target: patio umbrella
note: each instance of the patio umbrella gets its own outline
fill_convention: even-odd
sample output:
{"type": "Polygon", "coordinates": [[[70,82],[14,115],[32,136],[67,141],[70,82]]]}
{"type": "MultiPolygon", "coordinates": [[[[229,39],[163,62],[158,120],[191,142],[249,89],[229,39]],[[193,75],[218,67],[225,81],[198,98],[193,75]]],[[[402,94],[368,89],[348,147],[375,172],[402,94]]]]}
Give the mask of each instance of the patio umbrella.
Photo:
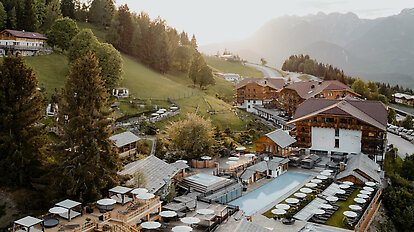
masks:
{"type": "Polygon", "coordinates": [[[328,196],[326,199],[327,201],[332,202],[336,202],[338,199],[338,197],[332,196],[328,196]]]}
{"type": "Polygon", "coordinates": [[[202,156],[201,159],[204,160],[210,160],[213,159],[209,156],[202,156]]]}
{"type": "Polygon", "coordinates": [[[315,177],[322,180],[324,180],[328,179],[328,177],[324,175],[319,175],[315,177]]]}
{"type": "Polygon", "coordinates": [[[230,165],[234,165],[238,163],[235,161],[227,161],[226,164],[230,165]]]}
{"type": "Polygon", "coordinates": [[[345,190],[339,189],[336,191],[336,194],[344,194],[347,192],[345,190]]]}
{"type": "Polygon", "coordinates": [[[369,196],[365,194],[358,194],[357,197],[360,198],[364,199],[369,198],[369,196]]]}
{"type": "Polygon", "coordinates": [[[97,203],[98,204],[103,206],[107,206],[114,205],[116,202],[116,200],[112,199],[100,199],[102,200],[98,200],[97,203]]]}
{"type": "Polygon", "coordinates": [[[347,189],[351,187],[350,186],[346,184],[341,184],[340,183],[339,188],[343,189],[347,189]]]}
{"type": "Polygon", "coordinates": [[[319,215],[326,213],[325,212],[325,210],[319,209],[315,209],[313,212],[314,214],[319,215]]]}
{"type": "Polygon", "coordinates": [[[320,175],[330,176],[331,174],[331,172],[327,172],[325,169],[324,171],[320,172],[320,175]]]}
{"type": "Polygon", "coordinates": [[[244,147],[238,147],[237,146],[236,151],[242,151],[247,149],[244,147]]]}
{"type": "Polygon", "coordinates": [[[376,184],[373,182],[366,182],[365,185],[367,186],[374,187],[376,184]]]}
{"type": "Polygon", "coordinates": [[[188,232],[192,231],[192,228],[188,226],[176,226],[172,228],[172,231],[175,232],[188,232]]]}
{"type": "Polygon", "coordinates": [[[320,208],[325,209],[331,209],[334,207],[332,205],[324,203],[325,204],[321,204],[320,207],[320,208]]]}
{"type": "Polygon", "coordinates": [[[209,215],[214,214],[214,210],[210,209],[197,209],[196,212],[201,215],[209,215]]]}
{"type": "Polygon", "coordinates": [[[240,159],[237,157],[229,157],[228,160],[234,161],[238,161],[240,159]]]}
{"type": "Polygon", "coordinates": [[[290,204],[295,204],[299,202],[300,201],[296,198],[288,198],[284,200],[286,201],[285,202],[289,203],[290,204]]]}
{"type": "Polygon", "coordinates": [[[363,187],[363,190],[370,191],[370,192],[374,191],[374,189],[370,187],[365,187],[367,186],[363,187]]]}
{"type": "Polygon", "coordinates": [[[142,225],[141,226],[145,229],[156,229],[160,227],[161,227],[161,223],[157,222],[144,222],[140,224],[142,225]]]}
{"type": "Polygon", "coordinates": [[[315,183],[309,183],[305,184],[306,187],[310,187],[313,188],[317,186],[317,184],[315,183]]]}
{"type": "Polygon", "coordinates": [[[200,219],[195,217],[183,217],[185,218],[181,218],[180,221],[186,224],[191,224],[189,225],[195,224],[200,222],[200,219]]]}
{"type": "Polygon", "coordinates": [[[356,213],[352,211],[345,211],[343,214],[348,217],[353,218],[357,216],[357,213],[356,213]]]}
{"type": "Polygon", "coordinates": [[[169,218],[171,218],[177,216],[177,213],[174,211],[163,211],[158,214],[162,217],[169,218]]]}
{"type": "Polygon", "coordinates": [[[278,208],[274,209],[271,211],[271,212],[276,215],[281,215],[286,214],[286,210],[278,208]]]}
{"type": "Polygon", "coordinates": [[[353,210],[358,211],[362,209],[362,207],[358,205],[349,205],[349,208],[353,210]]]}
{"type": "Polygon", "coordinates": [[[62,214],[68,212],[68,209],[66,209],[62,207],[52,207],[54,208],[50,208],[49,211],[50,213],[55,214],[62,214]]]}
{"type": "Polygon", "coordinates": [[[318,179],[312,179],[311,181],[312,183],[316,183],[317,184],[322,183],[322,180],[318,179]]]}
{"type": "Polygon", "coordinates": [[[187,160],[178,160],[175,162],[179,162],[188,163],[187,160]]]}
{"type": "Polygon", "coordinates": [[[355,184],[354,183],[349,181],[345,181],[341,183],[351,186],[355,184]]]}
{"type": "Polygon", "coordinates": [[[131,191],[131,193],[135,195],[143,194],[148,192],[148,190],[144,188],[137,188],[131,191]]]}
{"type": "Polygon", "coordinates": [[[370,191],[362,190],[360,192],[361,194],[370,195],[371,195],[371,192],[370,191]]]}
{"type": "Polygon", "coordinates": [[[291,207],[289,205],[285,204],[277,204],[276,207],[278,209],[282,209],[287,210],[291,207]]]}
{"type": "Polygon", "coordinates": [[[137,198],[143,200],[147,200],[151,199],[155,197],[155,195],[151,193],[145,193],[137,195],[137,198]]]}
{"type": "Polygon", "coordinates": [[[299,193],[294,193],[294,197],[295,196],[299,198],[305,198],[306,196],[306,194],[298,192],[299,193]]]}
{"type": "Polygon", "coordinates": [[[330,169],[327,169],[323,171],[325,172],[329,172],[330,173],[334,172],[334,171],[330,169]]]}
{"type": "Polygon", "coordinates": [[[243,156],[250,158],[256,157],[255,156],[255,154],[249,153],[250,154],[246,154],[243,156]]]}
{"type": "Polygon", "coordinates": [[[313,191],[311,189],[307,188],[301,188],[300,191],[304,193],[310,193],[313,191]]]}
{"type": "Polygon", "coordinates": [[[354,198],[354,201],[360,204],[362,204],[366,202],[366,200],[361,198],[354,198]]]}

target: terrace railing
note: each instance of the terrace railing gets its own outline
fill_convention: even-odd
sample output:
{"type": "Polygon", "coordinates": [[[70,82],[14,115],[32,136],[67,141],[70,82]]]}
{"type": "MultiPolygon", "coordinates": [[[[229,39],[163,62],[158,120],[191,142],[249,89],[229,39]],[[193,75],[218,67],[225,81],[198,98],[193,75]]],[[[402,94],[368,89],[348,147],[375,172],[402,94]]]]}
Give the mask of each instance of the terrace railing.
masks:
{"type": "Polygon", "coordinates": [[[149,209],[153,208],[153,207],[161,204],[161,202],[158,196],[150,200],[147,200],[143,206],[135,210],[124,215],[120,214],[118,219],[122,220],[122,222],[127,224],[128,223],[136,217],[142,214],[149,209]]]}
{"type": "Polygon", "coordinates": [[[380,184],[380,186],[374,197],[372,199],[370,203],[360,218],[358,222],[355,226],[355,231],[359,231],[360,228],[361,230],[361,226],[364,221],[366,217],[372,209],[372,207],[377,201],[378,203],[378,199],[382,192],[382,187],[380,184]]]}
{"type": "Polygon", "coordinates": [[[89,231],[95,228],[96,228],[96,227],[98,223],[96,221],[92,220],[88,222],[87,222],[79,227],[75,228],[74,231],[75,232],[84,232],[89,231]]]}

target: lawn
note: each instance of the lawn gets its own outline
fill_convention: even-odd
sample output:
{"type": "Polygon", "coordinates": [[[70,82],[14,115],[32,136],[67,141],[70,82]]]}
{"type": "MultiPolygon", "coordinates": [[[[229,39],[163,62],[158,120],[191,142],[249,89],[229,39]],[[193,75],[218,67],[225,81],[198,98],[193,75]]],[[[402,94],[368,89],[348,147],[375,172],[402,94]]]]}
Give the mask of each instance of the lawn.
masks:
{"type": "Polygon", "coordinates": [[[347,229],[350,229],[349,226],[344,224],[343,221],[343,220],[345,216],[343,214],[344,212],[350,210],[349,207],[349,205],[355,204],[354,199],[360,191],[361,189],[362,188],[358,188],[348,197],[346,201],[338,201],[335,203],[340,205],[340,208],[329,218],[325,224],[330,225],[336,227],[347,229]]]}
{"type": "Polygon", "coordinates": [[[204,56],[204,58],[208,65],[214,69],[220,72],[225,73],[235,73],[245,77],[262,78],[264,77],[264,74],[260,71],[254,68],[247,66],[243,65],[241,62],[233,62],[221,60],[222,59],[214,57],[208,56],[204,56]]]}
{"type": "Polygon", "coordinates": [[[385,157],[384,164],[384,171],[387,173],[395,173],[393,172],[399,173],[402,166],[403,162],[402,158],[396,154],[396,150],[395,153],[392,150],[391,152],[387,152],[385,157]]]}

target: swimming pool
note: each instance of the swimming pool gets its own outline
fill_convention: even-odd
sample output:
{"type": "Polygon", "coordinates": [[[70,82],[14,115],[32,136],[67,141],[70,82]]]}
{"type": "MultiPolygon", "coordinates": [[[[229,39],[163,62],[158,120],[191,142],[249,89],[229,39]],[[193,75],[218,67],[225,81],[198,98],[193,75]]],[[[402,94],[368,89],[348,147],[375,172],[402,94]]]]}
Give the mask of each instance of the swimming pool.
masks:
{"type": "Polygon", "coordinates": [[[245,212],[247,216],[251,216],[280,197],[287,193],[291,190],[296,187],[310,177],[311,175],[288,171],[284,174],[278,177],[270,182],[251,192],[229,203],[229,204],[238,206],[245,212]]]}

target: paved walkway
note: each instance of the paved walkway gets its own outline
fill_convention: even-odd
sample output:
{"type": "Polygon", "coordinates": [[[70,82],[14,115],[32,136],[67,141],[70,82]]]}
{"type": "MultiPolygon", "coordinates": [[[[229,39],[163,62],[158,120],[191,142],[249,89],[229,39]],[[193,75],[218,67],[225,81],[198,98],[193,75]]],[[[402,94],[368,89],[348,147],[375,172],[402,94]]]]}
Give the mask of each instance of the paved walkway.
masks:
{"type": "Polygon", "coordinates": [[[389,132],[390,133],[387,133],[388,144],[393,144],[395,148],[398,148],[398,155],[402,158],[404,159],[406,156],[406,154],[410,154],[408,155],[414,154],[414,144],[406,140],[401,137],[396,135],[389,132]]]}

